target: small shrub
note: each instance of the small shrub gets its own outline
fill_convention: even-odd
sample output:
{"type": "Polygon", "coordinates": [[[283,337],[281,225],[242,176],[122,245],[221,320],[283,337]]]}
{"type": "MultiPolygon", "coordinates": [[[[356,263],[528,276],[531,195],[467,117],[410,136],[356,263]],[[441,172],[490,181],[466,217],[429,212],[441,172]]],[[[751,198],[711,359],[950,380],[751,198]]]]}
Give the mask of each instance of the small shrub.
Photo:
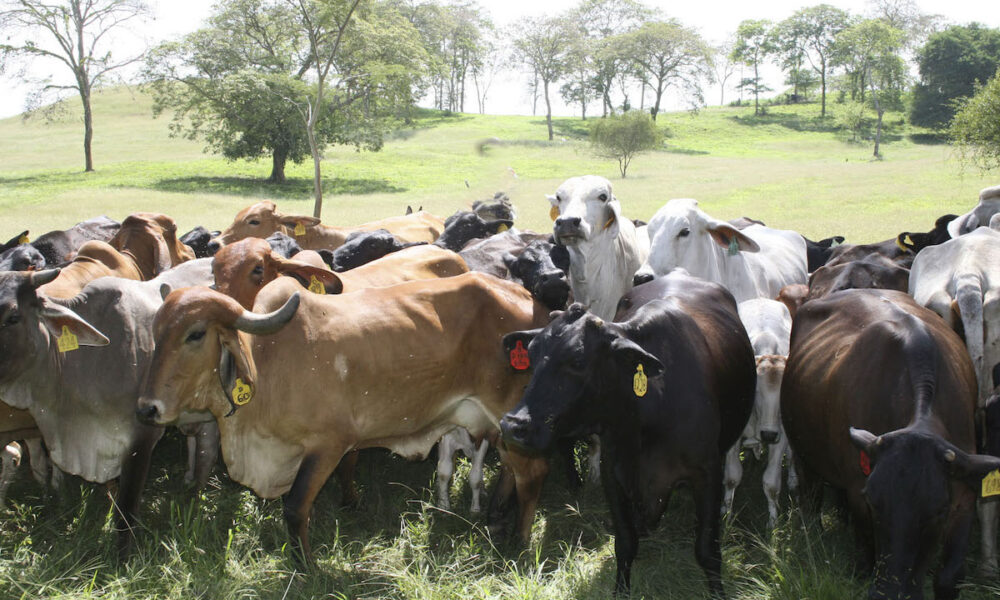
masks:
{"type": "Polygon", "coordinates": [[[645,111],[631,111],[618,115],[613,115],[594,122],[590,130],[590,140],[592,147],[597,155],[618,160],[622,178],[626,177],[627,169],[636,154],[659,147],[663,141],[664,135],[650,116],[645,111]]]}

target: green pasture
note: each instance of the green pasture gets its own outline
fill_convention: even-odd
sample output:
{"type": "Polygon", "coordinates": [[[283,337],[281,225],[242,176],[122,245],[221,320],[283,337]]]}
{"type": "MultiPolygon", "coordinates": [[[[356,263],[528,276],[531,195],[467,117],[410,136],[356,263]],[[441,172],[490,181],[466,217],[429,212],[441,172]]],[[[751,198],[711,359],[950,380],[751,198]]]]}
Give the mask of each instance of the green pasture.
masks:
{"type": "MultiPolygon", "coordinates": [[[[370,599],[593,599],[610,597],[616,566],[608,512],[599,488],[570,489],[557,463],[546,486],[529,548],[487,534],[483,522],[468,515],[467,462],[461,462],[452,489],[453,512],[433,506],[434,458],[411,463],[378,450],[361,455],[358,477],[363,499],[360,510],[340,510],[337,484],[329,483],[316,501],[311,538],[318,562],[311,572],[301,573],[291,555],[279,500],[261,500],[217,469],[208,489],[194,493],[182,486],[184,443],[172,432],[158,446],[145,496],[137,553],[126,565],[116,560],[109,494],[103,487],[71,480],[59,497],[46,493],[23,467],[0,514],[0,599],[62,598],[220,600],[317,598],[370,599]]],[[[746,215],[814,237],[841,234],[858,243],[884,239],[904,230],[927,230],[943,212],[962,213],[975,204],[979,189],[997,183],[997,177],[962,171],[948,147],[890,114],[883,161],[872,161],[869,142],[853,143],[810,105],[769,107],[766,116],[753,118],[752,109],[731,107],[662,115],[659,123],[672,134],[663,150],[636,158],[627,180],[619,180],[616,163],[594,158],[585,145],[586,125],[578,119],[556,119],[557,141],[547,142],[543,117],[420,114],[413,126],[396,131],[379,154],[330,147],[325,158],[325,223],[354,224],[403,212],[408,204],[445,215],[502,189],[514,200],[522,228],[545,230],[550,226],[545,196],[571,175],[600,174],[611,179],[629,217],[647,219],[670,197],[695,197],[710,214],[724,219],[746,215]],[[493,136],[499,140],[479,155],[475,144],[493,136]]],[[[289,165],[287,185],[266,185],[270,161],[231,163],[202,153],[201,142],[167,137],[167,119],[151,120],[148,99],[135,89],[100,92],[96,100],[95,173],[82,173],[82,127],[74,103],[54,121],[7,119],[0,124],[0,240],[29,228],[34,235],[104,213],[119,220],[133,211],[159,211],[175,216],[182,232],[195,225],[223,228],[239,209],[261,198],[273,198],[286,213],[311,213],[311,165],[289,165]]],[[[857,554],[844,516],[831,502],[821,515],[804,515],[786,494],[777,529],[769,530],[760,478],[763,466],[751,459],[736,498],[737,514],[723,526],[724,583],[729,596],[736,599],[827,600],[865,597],[867,581],[853,569],[857,554]]],[[[633,598],[682,599],[705,597],[705,586],[693,556],[694,508],[684,489],[677,491],[659,528],[641,543],[633,575],[633,598]]],[[[1000,582],[968,578],[962,599],[998,598],[1000,582]]],[[[973,573],[978,556],[978,539],[973,538],[967,563],[973,573]]]]}

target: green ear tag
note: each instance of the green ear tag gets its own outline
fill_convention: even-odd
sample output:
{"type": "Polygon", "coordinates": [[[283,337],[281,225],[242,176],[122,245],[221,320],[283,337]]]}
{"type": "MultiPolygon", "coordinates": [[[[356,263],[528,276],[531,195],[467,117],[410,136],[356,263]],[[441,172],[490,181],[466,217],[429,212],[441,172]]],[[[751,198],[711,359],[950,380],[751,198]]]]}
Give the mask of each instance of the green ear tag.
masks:
{"type": "Polygon", "coordinates": [[[1000,495],[1000,470],[994,470],[985,476],[982,482],[982,497],[985,498],[993,496],[1000,495]]]}
{"type": "Polygon", "coordinates": [[[647,393],[648,385],[648,380],[646,374],[645,376],[643,365],[639,364],[636,372],[633,378],[633,388],[634,392],[637,397],[642,397],[647,393]]]}
{"type": "Polygon", "coordinates": [[[62,335],[57,340],[57,344],[59,352],[64,353],[79,349],[78,338],[69,329],[65,324],[62,328],[62,335]]]}
{"type": "Polygon", "coordinates": [[[728,255],[733,256],[737,255],[739,251],[739,246],[737,238],[734,236],[730,241],[728,247],[728,255]]]}
{"type": "Polygon", "coordinates": [[[241,378],[237,378],[233,389],[231,395],[234,404],[238,406],[242,406],[249,403],[253,396],[253,391],[250,385],[243,382],[241,378]]]}

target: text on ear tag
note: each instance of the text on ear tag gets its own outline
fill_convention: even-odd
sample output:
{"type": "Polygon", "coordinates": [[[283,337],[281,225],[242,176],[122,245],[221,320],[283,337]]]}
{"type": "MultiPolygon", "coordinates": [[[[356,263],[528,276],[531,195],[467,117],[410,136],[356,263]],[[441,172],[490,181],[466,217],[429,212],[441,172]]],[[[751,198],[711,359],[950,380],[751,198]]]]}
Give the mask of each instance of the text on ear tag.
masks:
{"type": "Polygon", "coordinates": [[[302,222],[298,222],[294,229],[294,236],[303,236],[306,234],[306,230],[305,226],[302,222]]]}
{"type": "Polygon", "coordinates": [[[508,228],[505,224],[501,224],[497,229],[497,233],[502,233],[508,230],[508,228]]]}
{"type": "Polygon", "coordinates": [[[527,350],[523,347],[523,343],[519,339],[516,343],[515,348],[510,351],[510,365],[516,370],[527,370],[530,366],[530,360],[527,350]]]}
{"type": "Polygon", "coordinates": [[[253,396],[253,391],[250,385],[243,382],[241,378],[236,378],[234,387],[231,393],[232,400],[235,405],[242,406],[249,403],[253,396]]]}
{"type": "Polygon", "coordinates": [[[59,352],[64,353],[79,349],[78,338],[70,331],[68,326],[64,325],[62,328],[62,334],[57,340],[57,345],[59,352]]]}
{"type": "Polygon", "coordinates": [[[739,251],[739,244],[737,238],[734,236],[730,241],[728,247],[728,255],[733,256],[737,255],[739,251]]]}
{"type": "Polygon", "coordinates": [[[637,370],[633,378],[633,388],[634,392],[637,397],[642,397],[647,393],[648,385],[648,380],[641,363],[637,366],[637,370]]]}
{"type": "Polygon", "coordinates": [[[324,284],[313,274],[310,278],[310,283],[307,290],[316,294],[326,294],[326,289],[324,284]]]}
{"type": "Polygon", "coordinates": [[[866,477],[869,476],[872,470],[870,458],[866,452],[860,450],[859,459],[859,465],[863,473],[866,477]]]}
{"type": "Polygon", "coordinates": [[[982,481],[982,492],[981,494],[983,498],[1000,495],[1000,468],[991,472],[984,477],[982,481]]]}
{"type": "Polygon", "coordinates": [[[560,213],[558,207],[552,206],[549,214],[552,221],[554,221],[559,217],[560,213]]]}
{"type": "Polygon", "coordinates": [[[18,244],[22,244],[21,245],[30,243],[29,235],[25,234],[18,238],[18,244]]]}

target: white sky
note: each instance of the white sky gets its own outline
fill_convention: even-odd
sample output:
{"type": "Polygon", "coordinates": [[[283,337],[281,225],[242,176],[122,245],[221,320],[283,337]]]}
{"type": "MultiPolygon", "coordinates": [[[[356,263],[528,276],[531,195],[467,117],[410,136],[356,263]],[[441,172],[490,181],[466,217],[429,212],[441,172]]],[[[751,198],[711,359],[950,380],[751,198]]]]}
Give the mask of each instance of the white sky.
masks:
{"type": "MultiPolygon", "coordinates": [[[[696,28],[708,42],[717,43],[730,38],[740,21],[752,18],[779,21],[789,16],[797,9],[826,2],[847,10],[854,14],[864,14],[867,7],[865,0],[766,0],[762,2],[697,0],[685,2],[662,0],[645,0],[645,4],[658,8],[668,17],[676,18],[686,25],[696,28]]],[[[151,43],[175,38],[197,28],[210,13],[212,2],[204,0],[149,0],[156,16],[155,20],[144,27],[135,27],[132,31],[151,43]]],[[[977,21],[989,27],[1000,28],[1000,3],[996,0],[916,0],[923,13],[943,15],[950,23],[962,24],[977,21]]],[[[525,15],[554,15],[578,4],[578,0],[480,0],[479,4],[487,10],[499,26],[525,15]]],[[[531,114],[530,97],[525,81],[511,75],[494,81],[487,102],[487,112],[509,114],[531,114]]],[[[27,89],[11,77],[0,79],[0,118],[20,113],[24,107],[27,89]]],[[[60,71],[66,67],[48,61],[37,61],[29,73],[38,77],[49,75],[65,77],[60,71]]],[[[134,35],[121,39],[115,53],[141,45],[134,35]]],[[[714,86],[705,89],[705,99],[710,103],[718,103],[719,89],[714,86]]],[[[557,102],[554,111],[558,114],[573,114],[573,110],[557,102]]],[[[475,99],[470,97],[466,101],[466,111],[476,111],[475,99]]],[[[733,92],[726,92],[726,102],[735,97],[733,92]]],[[[588,109],[592,114],[599,107],[595,104],[588,109]]],[[[771,86],[778,88],[779,80],[771,86]]]]}

